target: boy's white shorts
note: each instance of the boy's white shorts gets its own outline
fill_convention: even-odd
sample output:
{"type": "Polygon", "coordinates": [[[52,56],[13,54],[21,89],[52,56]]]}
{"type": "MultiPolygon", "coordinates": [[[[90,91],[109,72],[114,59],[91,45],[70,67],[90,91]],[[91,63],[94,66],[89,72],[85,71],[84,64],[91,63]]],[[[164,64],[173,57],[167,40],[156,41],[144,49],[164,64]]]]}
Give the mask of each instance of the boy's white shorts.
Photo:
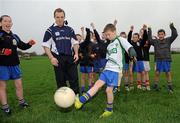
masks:
{"type": "Polygon", "coordinates": [[[150,65],[149,61],[143,61],[144,65],[144,70],[146,71],[150,71],[150,65]]]}

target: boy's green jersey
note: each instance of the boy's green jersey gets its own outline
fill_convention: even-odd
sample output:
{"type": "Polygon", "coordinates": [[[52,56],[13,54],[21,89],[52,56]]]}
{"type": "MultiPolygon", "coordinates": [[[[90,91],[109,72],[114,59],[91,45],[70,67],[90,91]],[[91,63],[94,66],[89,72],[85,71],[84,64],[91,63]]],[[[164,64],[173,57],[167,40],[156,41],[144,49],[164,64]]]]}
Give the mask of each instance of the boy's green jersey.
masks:
{"type": "Polygon", "coordinates": [[[105,67],[105,70],[108,70],[116,72],[120,72],[122,70],[124,61],[124,53],[125,51],[128,52],[128,49],[133,46],[124,38],[120,37],[117,37],[108,45],[107,50],[106,59],[108,60],[105,67]]]}

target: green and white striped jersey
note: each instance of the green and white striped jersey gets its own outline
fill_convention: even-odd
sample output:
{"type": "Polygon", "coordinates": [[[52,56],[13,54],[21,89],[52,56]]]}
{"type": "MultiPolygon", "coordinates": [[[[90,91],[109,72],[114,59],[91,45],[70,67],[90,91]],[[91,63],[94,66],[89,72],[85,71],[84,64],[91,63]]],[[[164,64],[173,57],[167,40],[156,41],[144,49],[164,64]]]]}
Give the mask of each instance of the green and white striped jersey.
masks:
{"type": "Polygon", "coordinates": [[[106,58],[108,60],[105,67],[105,70],[108,70],[116,72],[120,72],[122,70],[125,58],[124,57],[124,52],[127,51],[128,53],[128,49],[133,46],[127,41],[127,39],[121,37],[117,37],[108,45],[107,49],[106,58]]]}

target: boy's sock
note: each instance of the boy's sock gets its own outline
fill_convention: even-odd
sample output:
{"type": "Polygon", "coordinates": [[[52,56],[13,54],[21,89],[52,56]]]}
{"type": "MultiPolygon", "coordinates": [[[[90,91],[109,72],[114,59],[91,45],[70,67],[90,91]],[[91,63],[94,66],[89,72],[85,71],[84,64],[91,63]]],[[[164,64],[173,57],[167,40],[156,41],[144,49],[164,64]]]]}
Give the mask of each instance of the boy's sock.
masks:
{"type": "Polygon", "coordinates": [[[150,81],[148,80],[146,80],[146,86],[149,86],[150,85],[150,81]]]}
{"type": "Polygon", "coordinates": [[[82,85],[81,90],[82,93],[85,92],[85,86],[83,86],[82,85]]]}
{"type": "Polygon", "coordinates": [[[168,84],[168,89],[169,91],[173,91],[172,84],[172,82],[167,82],[168,84]]]}
{"type": "Polygon", "coordinates": [[[138,80],[137,83],[138,85],[142,85],[142,81],[140,80],[138,80]]]}
{"type": "Polygon", "coordinates": [[[3,105],[2,104],[2,109],[8,109],[9,107],[9,105],[7,104],[3,105]]]}
{"type": "Polygon", "coordinates": [[[107,106],[105,110],[112,112],[113,110],[113,103],[107,103],[107,106]]]}
{"type": "Polygon", "coordinates": [[[84,104],[85,103],[90,99],[91,99],[91,96],[88,92],[86,93],[81,96],[80,95],[79,101],[80,99],[80,102],[84,104]]]}
{"type": "Polygon", "coordinates": [[[146,82],[144,81],[142,85],[142,90],[146,90],[146,82]]]}
{"type": "Polygon", "coordinates": [[[158,91],[159,89],[158,82],[156,81],[154,81],[154,87],[153,88],[158,91]]]}
{"type": "Polygon", "coordinates": [[[23,99],[22,99],[20,100],[19,101],[19,106],[22,106],[20,107],[25,108],[29,106],[27,102],[23,99]]]}

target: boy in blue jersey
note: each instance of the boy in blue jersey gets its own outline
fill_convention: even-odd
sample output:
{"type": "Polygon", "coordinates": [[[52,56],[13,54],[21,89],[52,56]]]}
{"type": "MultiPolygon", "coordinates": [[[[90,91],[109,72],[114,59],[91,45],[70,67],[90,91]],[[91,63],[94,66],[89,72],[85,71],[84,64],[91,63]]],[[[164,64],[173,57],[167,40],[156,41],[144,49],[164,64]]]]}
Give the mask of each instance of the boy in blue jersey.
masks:
{"type": "Polygon", "coordinates": [[[119,37],[117,37],[116,31],[116,27],[112,24],[107,24],[104,29],[104,33],[106,34],[107,39],[111,40],[110,41],[110,43],[107,48],[107,52],[106,57],[108,60],[105,67],[104,71],[101,74],[99,78],[99,80],[97,80],[95,84],[88,92],[84,94],[80,97],[75,99],[75,107],[76,109],[80,109],[85,103],[95,95],[102,86],[106,84],[107,86],[106,90],[107,100],[107,107],[106,107],[104,112],[100,117],[100,118],[107,117],[113,114],[113,102],[114,98],[113,93],[113,89],[116,85],[117,87],[120,80],[121,82],[123,64],[124,50],[125,50],[129,53],[130,57],[135,57],[136,55],[135,51],[132,46],[126,39],[119,37]]]}
{"type": "Polygon", "coordinates": [[[174,23],[170,23],[171,35],[170,37],[165,38],[166,34],[164,30],[162,29],[158,30],[158,39],[152,39],[152,33],[151,28],[148,28],[148,40],[150,44],[154,46],[155,54],[156,69],[155,70],[154,87],[155,90],[159,90],[158,82],[159,80],[160,74],[161,72],[165,72],[166,73],[167,83],[167,88],[170,93],[173,93],[172,81],[171,72],[171,62],[172,62],[170,49],[173,42],[177,37],[178,35],[177,31],[173,24],[174,23]]]}
{"type": "Polygon", "coordinates": [[[22,42],[20,38],[15,34],[12,33],[11,29],[12,25],[12,21],[10,16],[6,15],[4,15],[0,17],[0,60],[0,101],[2,105],[2,109],[5,114],[11,114],[11,110],[7,102],[6,83],[9,80],[14,80],[14,81],[16,88],[16,94],[18,98],[20,107],[24,108],[28,107],[28,103],[25,100],[23,95],[22,76],[21,70],[19,66],[20,63],[18,55],[17,48],[24,50],[31,48],[31,46],[35,44],[35,41],[31,40],[27,43],[22,42]]]}

